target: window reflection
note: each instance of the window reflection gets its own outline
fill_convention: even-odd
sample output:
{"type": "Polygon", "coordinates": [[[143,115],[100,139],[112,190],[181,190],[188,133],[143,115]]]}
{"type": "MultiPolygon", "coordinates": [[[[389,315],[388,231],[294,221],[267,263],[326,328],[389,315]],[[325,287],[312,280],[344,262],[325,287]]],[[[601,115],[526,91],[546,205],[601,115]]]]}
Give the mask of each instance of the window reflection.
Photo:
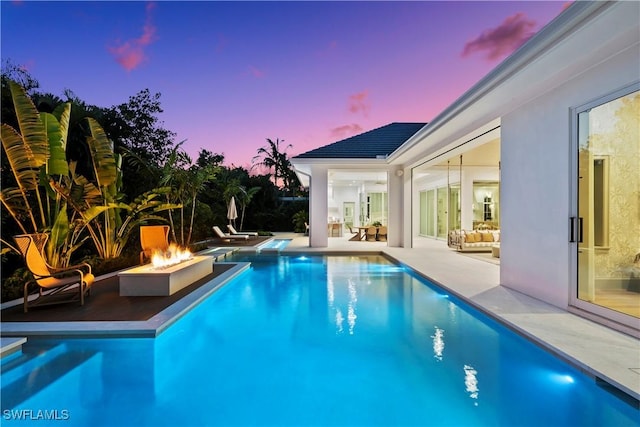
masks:
{"type": "Polygon", "coordinates": [[[468,365],[464,365],[465,379],[464,378],[466,392],[469,393],[469,397],[474,400],[474,406],[478,406],[479,386],[478,388],[477,372],[472,366],[468,365]]]}
{"type": "Polygon", "coordinates": [[[439,328],[436,325],[434,335],[430,336],[433,340],[433,345],[434,357],[439,361],[443,361],[443,352],[445,347],[444,336],[444,330],[439,328]]]}

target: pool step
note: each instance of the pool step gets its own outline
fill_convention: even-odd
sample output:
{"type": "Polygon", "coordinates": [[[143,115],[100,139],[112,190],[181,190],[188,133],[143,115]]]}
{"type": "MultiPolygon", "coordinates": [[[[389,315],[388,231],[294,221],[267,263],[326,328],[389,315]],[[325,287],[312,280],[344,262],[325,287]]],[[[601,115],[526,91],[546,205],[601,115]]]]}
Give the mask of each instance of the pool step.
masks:
{"type": "Polygon", "coordinates": [[[22,350],[22,345],[27,342],[27,338],[21,337],[2,337],[0,340],[0,358],[5,358],[5,357],[22,350]]]}
{"type": "Polygon", "coordinates": [[[257,251],[261,253],[272,253],[279,254],[281,250],[285,248],[290,243],[292,239],[272,239],[274,238],[268,240],[257,248],[257,251]]]}
{"type": "Polygon", "coordinates": [[[3,389],[7,385],[21,378],[30,374],[53,359],[65,353],[68,349],[66,344],[61,344],[46,348],[39,348],[36,350],[23,350],[20,354],[16,354],[12,357],[4,359],[0,368],[0,373],[2,376],[2,385],[3,389]]]}
{"type": "Polygon", "coordinates": [[[233,253],[239,249],[235,247],[220,247],[216,248],[212,248],[198,252],[198,255],[209,256],[213,257],[215,261],[220,261],[227,257],[233,254],[233,253]]]}
{"type": "Polygon", "coordinates": [[[82,368],[88,362],[97,358],[100,353],[93,351],[66,351],[66,346],[60,345],[48,352],[46,362],[39,355],[7,373],[2,373],[2,398],[1,407],[2,411],[15,408],[26,400],[35,396],[42,390],[66,376],[82,368]]]}

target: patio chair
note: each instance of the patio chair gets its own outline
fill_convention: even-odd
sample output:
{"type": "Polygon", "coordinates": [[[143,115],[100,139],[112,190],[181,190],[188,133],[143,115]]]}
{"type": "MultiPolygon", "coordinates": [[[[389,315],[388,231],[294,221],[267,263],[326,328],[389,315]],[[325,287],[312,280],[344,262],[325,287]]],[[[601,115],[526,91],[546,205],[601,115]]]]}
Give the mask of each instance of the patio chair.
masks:
{"type": "Polygon", "coordinates": [[[229,234],[234,235],[247,235],[251,237],[257,237],[259,233],[255,232],[245,231],[240,232],[236,231],[232,224],[228,224],[227,227],[229,231],[229,234]]]}
{"type": "Polygon", "coordinates": [[[60,268],[51,267],[46,261],[42,253],[49,235],[42,233],[37,233],[13,236],[15,241],[24,259],[26,266],[34,279],[24,284],[24,312],[27,313],[29,308],[42,305],[48,305],[78,301],[83,305],[85,294],[89,295],[91,286],[95,280],[90,265],[86,263],[60,268]],[[33,283],[38,287],[39,295],[30,302],[28,286],[33,283]],[[77,287],[77,291],[70,291],[73,287],[77,287]]]}
{"type": "Polygon", "coordinates": [[[212,228],[217,237],[221,239],[222,240],[229,242],[233,240],[248,240],[249,236],[247,235],[234,235],[225,233],[217,226],[213,226],[212,228]]]}
{"type": "Polygon", "coordinates": [[[360,241],[361,239],[360,230],[358,229],[354,230],[352,226],[348,224],[346,226],[352,235],[349,239],[349,241],[360,241]]]}
{"type": "Polygon", "coordinates": [[[369,241],[376,241],[376,238],[377,228],[373,226],[370,226],[366,231],[366,240],[369,241]]]}
{"type": "Polygon", "coordinates": [[[387,235],[388,231],[387,230],[387,226],[380,226],[378,229],[378,240],[381,241],[387,241],[387,235]]]}
{"type": "Polygon", "coordinates": [[[149,226],[140,226],[140,239],[142,250],[140,253],[140,264],[143,264],[145,259],[150,259],[154,250],[165,251],[168,249],[169,245],[168,237],[170,228],[169,225],[153,225],[149,226]]]}

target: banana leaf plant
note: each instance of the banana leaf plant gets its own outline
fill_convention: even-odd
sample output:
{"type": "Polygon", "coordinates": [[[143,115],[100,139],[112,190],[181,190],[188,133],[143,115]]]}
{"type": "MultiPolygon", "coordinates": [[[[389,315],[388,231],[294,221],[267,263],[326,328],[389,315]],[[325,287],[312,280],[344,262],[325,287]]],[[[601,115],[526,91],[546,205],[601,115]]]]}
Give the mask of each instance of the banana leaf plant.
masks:
{"type": "Polygon", "coordinates": [[[76,187],[76,192],[56,188],[57,193],[64,194],[69,204],[80,218],[92,241],[100,258],[107,259],[119,257],[132,234],[138,226],[152,220],[165,221],[158,213],[163,211],[181,207],[180,205],[165,203],[160,199],[172,190],[168,187],[159,187],[144,193],[129,203],[123,202],[125,195],[121,193],[122,183],[122,157],[114,152],[113,145],[98,122],[89,117],[87,121],[90,135],[86,138],[91,156],[95,183],[75,181],[76,184],[83,184],[76,187]],[[87,194],[100,195],[92,199],[87,198],[87,194]],[[87,206],[77,202],[85,202],[92,200],[87,206]],[[72,195],[77,198],[66,197],[72,195]]]}
{"type": "MultiPolygon", "coordinates": [[[[3,188],[0,194],[0,201],[24,234],[44,231],[51,233],[45,252],[48,261],[52,266],[61,267],[68,265],[72,255],[88,238],[92,239],[100,258],[113,258],[119,256],[136,226],[151,219],[163,220],[157,213],[177,206],[155,200],[167,193],[167,188],[160,188],[144,194],[128,204],[123,202],[125,196],[119,192],[122,185],[120,157],[115,154],[112,145],[101,126],[93,118],[87,118],[89,133],[87,143],[90,149],[95,183],[76,173],[76,164],[66,160],[66,146],[71,104],[63,104],[54,110],[53,114],[39,113],[23,88],[11,81],[10,88],[19,125],[19,131],[4,123],[0,125],[0,138],[17,185],[10,188],[3,188]]],[[[5,247],[13,247],[3,240],[5,247]]]]}
{"type": "MultiPolygon", "coordinates": [[[[14,82],[8,82],[18,122],[19,131],[4,123],[0,124],[0,138],[17,186],[5,188],[0,192],[0,200],[6,210],[16,222],[23,233],[33,233],[48,230],[51,234],[47,244],[46,251],[50,265],[61,267],[68,264],[71,254],[81,243],[78,238],[67,240],[70,229],[69,219],[66,213],[67,206],[62,196],[56,193],[48,183],[52,181],[62,182],[69,179],[69,170],[65,154],[71,105],[67,103],[59,105],[52,113],[39,113],[22,87],[14,82]]],[[[12,246],[3,241],[8,248],[12,246]]]]}

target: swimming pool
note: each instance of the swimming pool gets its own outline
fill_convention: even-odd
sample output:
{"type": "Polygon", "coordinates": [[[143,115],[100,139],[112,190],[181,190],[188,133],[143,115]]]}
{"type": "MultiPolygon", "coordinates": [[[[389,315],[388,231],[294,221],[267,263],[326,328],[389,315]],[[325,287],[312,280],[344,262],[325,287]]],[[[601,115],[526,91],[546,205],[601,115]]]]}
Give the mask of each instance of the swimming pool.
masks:
{"type": "Polygon", "coordinates": [[[212,295],[155,339],[84,339],[29,341],[25,354],[3,362],[2,387],[3,423],[21,425],[15,418],[47,410],[65,420],[63,425],[120,426],[270,425],[333,425],[510,426],[620,426],[637,424],[639,411],[607,392],[581,373],[399,266],[382,257],[239,255],[233,259],[252,262],[252,267],[212,295]]]}

